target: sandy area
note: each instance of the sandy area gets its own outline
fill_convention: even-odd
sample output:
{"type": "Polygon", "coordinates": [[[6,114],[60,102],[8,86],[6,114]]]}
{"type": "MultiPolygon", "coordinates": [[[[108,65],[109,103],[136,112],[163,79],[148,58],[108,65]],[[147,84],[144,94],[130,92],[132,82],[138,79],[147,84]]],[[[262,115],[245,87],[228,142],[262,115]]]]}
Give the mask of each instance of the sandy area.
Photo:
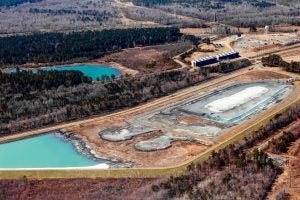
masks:
{"type": "MultiPolygon", "coordinates": [[[[218,48],[214,47],[214,45],[210,44],[211,45],[203,44],[199,47],[201,47],[202,51],[198,51],[193,53],[190,57],[185,60],[190,61],[206,57],[211,56],[215,56],[215,55],[223,53],[232,51],[232,49],[225,46],[218,48]],[[211,51],[213,52],[204,52],[207,50],[211,51]]],[[[216,42],[216,44],[219,44],[219,42],[216,42]]]]}
{"type": "Polygon", "coordinates": [[[180,29],[181,33],[189,35],[199,35],[208,34],[210,30],[210,28],[184,28],[180,29]]]}
{"type": "Polygon", "coordinates": [[[102,62],[101,60],[97,60],[97,62],[94,62],[101,65],[107,65],[120,71],[122,75],[131,74],[131,75],[135,75],[139,73],[137,70],[131,69],[124,66],[118,63],[114,62],[110,62],[106,63],[107,62],[102,62]]]}
{"type": "Polygon", "coordinates": [[[298,49],[293,49],[289,51],[281,53],[278,54],[281,55],[284,60],[288,62],[295,61],[300,62],[300,48],[296,48],[298,49]]]}

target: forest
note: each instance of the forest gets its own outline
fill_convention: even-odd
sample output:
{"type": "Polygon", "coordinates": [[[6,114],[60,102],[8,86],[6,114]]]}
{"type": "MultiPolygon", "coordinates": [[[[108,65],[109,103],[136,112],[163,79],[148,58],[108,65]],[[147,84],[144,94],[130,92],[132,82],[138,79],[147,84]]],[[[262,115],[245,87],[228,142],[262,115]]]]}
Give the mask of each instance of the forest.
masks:
{"type": "Polygon", "coordinates": [[[33,3],[38,2],[43,0],[0,0],[0,7],[5,6],[15,6],[19,4],[26,3],[33,3]]]}
{"type": "MultiPolygon", "coordinates": [[[[245,1],[247,0],[222,0],[212,1],[202,0],[198,1],[190,0],[169,0],[165,1],[159,0],[133,0],[134,4],[144,6],[139,8],[146,14],[146,9],[143,8],[160,10],[161,12],[174,13],[178,15],[187,16],[196,19],[211,21],[217,20],[219,22],[223,24],[239,27],[264,26],[267,24],[272,25],[279,24],[283,24],[300,25],[299,15],[299,1],[253,0],[245,1]]],[[[140,14],[140,18],[142,18],[146,15],[140,14]]],[[[157,21],[159,21],[159,15],[157,15],[157,21]]]]}
{"type": "Polygon", "coordinates": [[[220,0],[216,1],[202,0],[194,1],[196,0],[133,0],[133,3],[136,5],[151,6],[159,5],[163,5],[175,3],[180,4],[197,4],[197,6],[207,7],[214,8],[224,8],[223,5],[223,4],[228,3],[236,4],[240,4],[244,2],[250,3],[251,5],[262,8],[273,6],[275,6],[275,4],[267,1],[250,0],[246,1],[240,0],[220,0]]]}
{"type": "Polygon", "coordinates": [[[183,197],[194,200],[199,199],[250,199],[265,199],[267,193],[270,189],[275,179],[280,172],[280,169],[275,166],[270,158],[264,152],[256,151],[248,154],[240,153],[234,149],[234,145],[231,146],[219,152],[213,152],[210,159],[201,164],[193,165],[189,165],[187,175],[182,175],[178,177],[171,177],[165,182],[163,182],[158,185],[152,185],[152,190],[161,193],[162,199],[171,199],[183,197]]]}
{"type": "MultiPolygon", "coordinates": [[[[291,107],[281,114],[276,115],[271,121],[236,144],[231,144],[225,148],[217,152],[212,152],[208,161],[201,162],[194,164],[190,164],[187,168],[187,173],[183,175],[176,177],[171,176],[168,180],[156,185],[152,185],[152,191],[157,193],[156,198],[177,198],[186,197],[190,199],[265,199],[269,191],[278,174],[281,173],[281,169],[274,164],[267,154],[256,149],[252,151],[246,151],[275,133],[282,128],[288,125],[300,117],[300,105],[298,104],[291,107]]],[[[277,140],[287,142],[286,147],[291,143],[293,136],[290,134],[285,134],[277,140]]],[[[274,148],[279,148],[282,142],[273,142],[274,148]]]]}
{"type": "Polygon", "coordinates": [[[272,54],[274,55],[267,56],[269,57],[264,57],[262,58],[262,62],[264,66],[277,67],[281,67],[285,69],[287,71],[296,73],[300,74],[300,62],[295,62],[293,61],[289,63],[289,62],[284,61],[280,55],[272,54]]]}
{"type": "Polygon", "coordinates": [[[243,68],[247,67],[251,65],[251,62],[247,59],[242,59],[238,60],[229,62],[222,62],[219,64],[211,66],[205,66],[201,68],[203,72],[208,73],[227,73],[243,68]]]}
{"type": "Polygon", "coordinates": [[[70,33],[48,33],[28,35],[22,35],[7,37],[0,37],[0,65],[7,65],[31,63],[37,63],[60,62],[83,58],[88,59],[93,59],[98,58],[108,53],[119,51],[125,48],[132,48],[138,46],[153,45],[177,41],[182,36],[178,28],[165,27],[167,28],[150,28],[128,29],[121,29],[97,31],[74,32],[70,33]]]}
{"type": "Polygon", "coordinates": [[[276,154],[286,153],[288,149],[292,142],[296,141],[300,137],[300,133],[299,131],[294,133],[290,132],[285,132],[279,137],[275,139],[273,138],[269,143],[268,148],[268,152],[270,152],[276,154]]]}
{"type": "Polygon", "coordinates": [[[2,92],[0,99],[0,134],[14,133],[22,130],[35,128],[50,124],[86,117],[96,114],[100,114],[122,108],[136,105],[140,103],[154,98],[163,96],[182,88],[195,84],[210,78],[209,76],[204,77],[200,71],[192,72],[185,70],[179,70],[177,71],[172,71],[146,75],[139,77],[125,77],[113,80],[104,80],[91,83],[89,79],[85,77],[80,73],[70,72],[44,72],[36,74],[0,74],[0,89],[2,92]]]}

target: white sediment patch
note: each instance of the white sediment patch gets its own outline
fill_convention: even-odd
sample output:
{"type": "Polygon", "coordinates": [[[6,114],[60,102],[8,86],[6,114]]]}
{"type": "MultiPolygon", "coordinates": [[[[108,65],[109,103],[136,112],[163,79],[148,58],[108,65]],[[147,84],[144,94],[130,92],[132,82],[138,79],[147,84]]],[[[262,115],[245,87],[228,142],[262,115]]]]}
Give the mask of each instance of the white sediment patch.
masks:
{"type": "Polygon", "coordinates": [[[143,127],[130,126],[130,127],[113,129],[109,129],[105,130],[102,132],[100,134],[102,138],[109,141],[113,141],[117,142],[118,141],[122,141],[131,139],[136,136],[148,133],[149,132],[154,131],[155,129],[143,127]]]}
{"type": "Polygon", "coordinates": [[[48,170],[77,170],[94,169],[108,169],[110,167],[109,165],[105,163],[100,163],[102,164],[98,164],[93,166],[74,167],[59,167],[43,168],[0,168],[1,171],[16,171],[20,170],[24,171],[29,170],[27,171],[34,170],[41,170],[39,171],[48,170]]]}
{"type": "Polygon", "coordinates": [[[243,90],[230,96],[219,99],[210,103],[205,106],[205,108],[215,113],[219,113],[227,111],[242,105],[259,97],[265,93],[266,93],[270,90],[268,88],[260,86],[253,86],[255,87],[250,87],[243,90]]]}
{"type": "Polygon", "coordinates": [[[163,135],[156,138],[154,138],[147,140],[138,142],[134,147],[138,150],[143,151],[153,151],[162,150],[167,148],[171,146],[171,144],[172,138],[168,136],[163,135]]]}

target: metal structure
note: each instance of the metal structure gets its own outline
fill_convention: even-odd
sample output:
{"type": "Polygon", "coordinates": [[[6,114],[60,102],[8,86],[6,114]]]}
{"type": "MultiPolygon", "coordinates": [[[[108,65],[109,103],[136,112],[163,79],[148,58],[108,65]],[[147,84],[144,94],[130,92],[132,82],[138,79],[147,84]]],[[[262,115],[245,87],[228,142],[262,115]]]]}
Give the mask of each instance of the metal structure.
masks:
{"type": "Polygon", "coordinates": [[[231,51],[231,52],[222,53],[214,56],[211,56],[194,60],[191,62],[193,67],[200,67],[216,63],[220,61],[230,59],[234,59],[240,57],[239,53],[235,51],[231,51]]]}

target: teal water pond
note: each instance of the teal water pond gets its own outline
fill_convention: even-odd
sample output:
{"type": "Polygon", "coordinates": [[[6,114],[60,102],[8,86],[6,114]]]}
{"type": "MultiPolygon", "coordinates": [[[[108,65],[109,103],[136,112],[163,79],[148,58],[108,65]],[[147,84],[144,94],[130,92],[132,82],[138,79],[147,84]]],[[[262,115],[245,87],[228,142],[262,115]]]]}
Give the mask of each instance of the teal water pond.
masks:
{"type": "Polygon", "coordinates": [[[116,69],[110,67],[97,65],[75,65],[73,66],[64,66],[54,67],[43,69],[48,71],[51,70],[57,70],[61,71],[66,70],[76,70],[81,72],[85,75],[95,80],[98,78],[100,78],[105,75],[109,76],[114,75],[117,77],[120,75],[120,71],[119,71],[116,69]]]}
{"type": "MultiPolygon", "coordinates": [[[[67,70],[73,70],[82,72],[85,75],[91,78],[93,79],[91,80],[96,80],[97,78],[101,79],[101,77],[106,75],[110,77],[111,75],[115,75],[115,77],[117,77],[121,75],[121,73],[119,70],[106,66],[95,65],[91,65],[81,64],[83,65],[64,66],[60,66],[48,68],[44,68],[40,70],[44,70],[47,71],[56,70],[60,71],[67,70]]],[[[16,71],[16,69],[12,69],[14,70],[10,70],[9,73],[15,73],[16,71]]],[[[33,72],[36,72],[36,70],[33,70],[33,72]]]]}
{"type": "Polygon", "coordinates": [[[94,166],[102,163],[100,163],[95,161],[77,152],[72,144],[66,140],[57,136],[55,133],[50,133],[42,135],[11,142],[2,144],[0,144],[0,168],[49,168],[72,167],[81,167],[94,166]]]}

